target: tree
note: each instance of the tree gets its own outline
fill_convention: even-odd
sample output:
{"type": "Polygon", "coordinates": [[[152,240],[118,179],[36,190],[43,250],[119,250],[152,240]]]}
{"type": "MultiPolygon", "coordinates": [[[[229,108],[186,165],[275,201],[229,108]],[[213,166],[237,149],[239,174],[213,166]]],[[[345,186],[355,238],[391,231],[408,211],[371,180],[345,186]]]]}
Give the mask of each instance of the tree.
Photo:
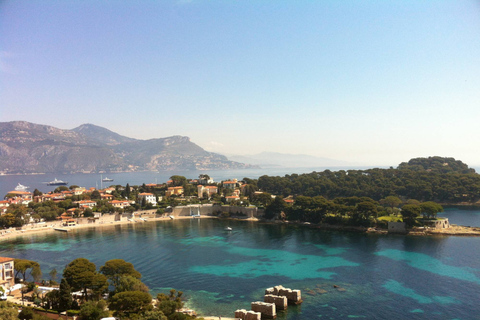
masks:
{"type": "Polygon", "coordinates": [[[115,288],[114,293],[116,293],[126,291],[136,291],[149,292],[149,288],[140,280],[130,275],[123,275],[125,276],[121,276],[115,288]]]}
{"type": "Polygon", "coordinates": [[[143,319],[141,320],[167,320],[169,319],[165,316],[163,312],[157,309],[153,309],[155,310],[152,310],[144,312],[141,318],[143,319]]]}
{"type": "Polygon", "coordinates": [[[125,189],[125,196],[126,198],[130,198],[130,195],[131,189],[128,183],[127,182],[125,189]]]}
{"type": "Polygon", "coordinates": [[[42,272],[39,264],[37,263],[35,263],[35,264],[32,268],[30,273],[34,280],[36,281],[40,281],[42,276],[42,272]]]}
{"type": "Polygon", "coordinates": [[[285,202],[282,197],[278,196],[276,196],[272,203],[268,205],[265,209],[265,218],[268,219],[272,219],[274,218],[282,212],[284,211],[287,206],[285,202]]]}
{"type": "Polygon", "coordinates": [[[23,221],[19,219],[16,218],[14,214],[10,213],[5,213],[4,215],[0,216],[0,227],[3,228],[19,227],[23,225],[23,221]]]}
{"type": "Polygon", "coordinates": [[[59,310],[64,311],[70,309],[72,305],[73,301],[71,293],[71,289],[69,285],[66,280],[62,278],[59,289],[59,310]]]}
{"type": "Polygon", "coordinates": [[[170,177],[170,181],[171,179],[172,181],[173,186],[185,186],[187,184],[187,180],[186,177],[178,175],[174,175],[170,177]]]}
{"type": "Polygon", "coordinates": [[[59,290],[53,290],[47,293],[46,292],[45,298],[49,306],[53,309],[59,309],[60,298],[60,294],[59,290]]]}
{"type": "Polygon", "coordinates": [[[394,208],[399,206],[402,202],[402,200],[396,196],[389,196],[381,200],[380,201],[381,204],[387,206],[391,208],[393,214],[393,210],[394,208]]]}
{"type": "Polygon", "coordinates": [[[403,218],[403,221],[408,225],[406,226],[411,226],[415,223],[415,219],[422,213],[421,208],[419,205],[411,204],[407,204],[402,207],[401,213],[403,218]]]}
{"type": "Polygon", "coordinates": [[[63,275],[73,291],[83,291],[83,297],[86,298],[87,296],[87,290],[90,289],[93,291],[92,294],[97,296],[108,287],[107,281],[105,276],[97,273],[95,264],[84,258],[78,258],[69,263],[64,270],[63,275]]]}
{"type": "Polygon", "coordinates": [[[18,318],[22,320],[30,320],[34,319],[35,314],[32,308],[28,307],[24,307],[20,313],[18,314],[18,318]]]}
{"type": "Polygon", "coordinates": [[[151,301],[152,299],[150,294],[148,293],[137,291],[127,291],[123,292],[119,292],[112,297],[109,305],[109,309],[114,311],[117,316],[124,317],[128,317],[133,314],[138,314],[142,312],[147,311],[152,309],[151,301]]]}
{"type": "Polygon", "coordinates": [[[101,300],[99,301],[89,301],[82,303],[79,314],[79,320],[100,320],[101,318],[108,317],[111,315],[109,313],[106,309],[107,306],[105,301],[101,300]]]}
{"type": "Polygon", "coordinates": [[[255,195],[254,197],[254,201],[259,203],[264,206],[266,206],[270,204],[273,200],[273,199],[270,193],[263,192],[263,193],[255,195]]]}
{"type": "Polygon", "coordinates": [[[135,269],[132,263],[127,262],[122,259],[113,259],[106,262],[105,265],[100,268],[100,272],[106,276],[109,281],[111,285],[117,287],[122,276],[130,276],[137,279],[141,279],[141,274],[137,271],[135,269]]]}
{"type": "Polygon", "coordinates": [[[435,218],[438,212],[443,212],[443,207],[440,205],[436,203],[431,201],[426,201],[428,202],[425,202],[420,205],[421,211],[424,216],[425,217],[430,219],[431,218],[435,218]]]}
{"type": "Polygon", "coordinates": [[[70,189],[66,186],[61,186],[57,187],[54,191],[54,193],[58,193],[63,191],[67,191],[70,189]]]}
{"type": "Polygon", "coordinates": [[[31,271],[32,276],[40,276],[41,278],[41,273],[40,266],[37,262],[29,260],[23,259],[14,259],[14,263],[15,275],[16,279],[18,276],[18,274],[21,274],[25,283],[26,279],[26,274],[29,269],[33,269],[31,271]]]}
{"type": "Polygon", "coordinates": [[[94,200],[100,200],[101,198],[100,192],[98,190],[94,190],[91,194],[91,199],[94,200]]]}
{"type": "Polygon", "coordinates": [[[84,211],[83,216],[86,217],[93,217],[94,215],[94,214],[91,208],[86,208],[84,211]]]}
{"type": "Polygon", "coordinates": [[[369,219],[370,216],[378,214],[377,213],[377,207],[375,203],[370,201],[364,201],[357,204],[355,210],[355,216],[356,218],[361,220],[365,220],[369,219]]]}
{"type": "Polygon", "coordinates": [[[1,301],[0,304],[0,319],[5,320],[18,320],[18,308],[13,305],[12,303],[8,302],[1,301]]]}
{"type": "Polygon", "coordinates": [[[37,189],[35,189],[33,193],[33,195],[34,197],[39,196],[40,196],[44,193],[41,192],[37,189]]]}
{"type": "Polygon", "coordinates": [[[181,299],[183,292],[178,290],[178,293],[175,289],[171,289],[169,295],[166,295],[160,292],[157,296],[157,308],[165,314],[169,318],[178,310],[183,307],[183,303],[181,299]]]}

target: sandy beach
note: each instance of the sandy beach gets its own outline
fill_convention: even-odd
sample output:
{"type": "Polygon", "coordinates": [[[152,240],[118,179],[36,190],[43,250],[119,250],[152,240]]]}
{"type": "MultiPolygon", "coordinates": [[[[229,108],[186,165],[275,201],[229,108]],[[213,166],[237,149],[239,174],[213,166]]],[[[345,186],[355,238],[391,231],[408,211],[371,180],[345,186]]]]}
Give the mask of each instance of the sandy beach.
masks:
{"type": "MultiPolygon", "coordinates": [[[[94,221],[96,223],[81,223],[67,227],[62,225],[62,222],[58,221],[51,221],[46,223],[36,224],[29,224],[24,226],[20,229],[11,228],[0,231],[0,242],[20,236],[45,233],[60,232],[54,229],[60,228],[68,231],[66,232],[89,228],[105,228],[120,225],[124,225],[140,223],[146,223],[156,221],[172,220],[169,216],[156,217],[150,213],[146,212],[141,215],[146,221],[137,218],[129,220],[116,221],[112,221],[111,217],[107,214],[108,220],[104,216],[94,221]]],[[[190,216],[177,216],[173,219],[194,219],[190,216]]],[[[214,216],[202,216],[194,218],[197,219],[218,218],[214,216]]]]}

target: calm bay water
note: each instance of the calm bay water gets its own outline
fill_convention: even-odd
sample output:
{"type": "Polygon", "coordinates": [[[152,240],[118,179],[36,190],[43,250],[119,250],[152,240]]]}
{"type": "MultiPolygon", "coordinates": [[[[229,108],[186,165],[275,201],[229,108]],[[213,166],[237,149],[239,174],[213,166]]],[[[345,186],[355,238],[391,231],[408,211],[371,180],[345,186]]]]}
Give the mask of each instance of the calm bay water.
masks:
{"type": "MultiPolygon", "coordinates": [[[[320,167],[298,168],[290,168],[277,167],[273,168],[251,169],[227,170],[220,170],[198,171],[194,170],[184,171],[139,172],[129,172],[121,173],[103,174],[103,178],[107,177],[115,180],[112,182],[104,182],[103,187],[114,185],[120,185],[124,186],[128,183],[131,185],[141,185],[144,183],[165,183],[171,176],[176,175],[184,176],[188,179],[197,179],[200,174],[207,174],[213,178],[216,182],[229,179],[243,179],[244,177],[255,179],[263,175],[282,176],[295,173],[299,174],[304,173],[309,173],[315,171],[323,171],[327,169],[335,170],[362,169],[367,169],[367,167],[340,167],[334,168],[320,167]]],[[[14,190],[18,183],[29,187],[29,192],[37,189],[43,192],[53,191],[57,186],[50,186],[46,185],[47,182],[52,181],[56,178],[64,181],[68,181],[70,185],[76,185],[89,188],[92,187],[102,188],[101,174],[51,174],[29,175],[0,175],[0,194],[2,197],[10,191],[14,190]]]]}
{"type": "Polygon", "coordinates": [[[240,221],[224,221],[212,219],[193,219],[141,223],[98,229],[78,230],[73,232],[23,236],[0,244],[0,256],[32,259],[40,263],[45,274],[53,268],[61,271],[67,263],[78,257],[88,258],[99,267],[109,259],[120,258],[133,263],[143,276],[142,280],[151,288],[152,294],[174,288],[184,291],[189,305],[204,315],[232,316],[237,307],[249,309],[250,302],[262,299],[264,288],[280,284],[303,291],[304,303],[298,307],[289,307],[287,312],[279,315],[279,319],[477,319],[480,312],[480,237],[417,237],[374,235],[320,231],[299,226],[271,225],[240,221]],[[227,224],[233,228],[232,232],[223,231],[227,224]]]}

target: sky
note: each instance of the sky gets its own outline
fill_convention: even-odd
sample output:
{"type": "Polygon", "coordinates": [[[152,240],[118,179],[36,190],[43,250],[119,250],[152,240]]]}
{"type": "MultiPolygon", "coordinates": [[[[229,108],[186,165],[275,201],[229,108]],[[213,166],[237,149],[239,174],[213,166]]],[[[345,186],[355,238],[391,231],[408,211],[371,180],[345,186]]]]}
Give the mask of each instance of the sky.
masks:
{"type": "Polygon", "coordinates": [[[183,135],[206,150],[225,154],[249,155],[265,151],[318,156],[357,164],[395,166],[414,157],[442,156],[453,157],[473,166],[480,164],[480,2],[476,0],[322,1],[247,1],[138,1],[0,0],[0,122],[22,120],[69,130],[89,122],[128,137],[146,139],[183,135]]]}

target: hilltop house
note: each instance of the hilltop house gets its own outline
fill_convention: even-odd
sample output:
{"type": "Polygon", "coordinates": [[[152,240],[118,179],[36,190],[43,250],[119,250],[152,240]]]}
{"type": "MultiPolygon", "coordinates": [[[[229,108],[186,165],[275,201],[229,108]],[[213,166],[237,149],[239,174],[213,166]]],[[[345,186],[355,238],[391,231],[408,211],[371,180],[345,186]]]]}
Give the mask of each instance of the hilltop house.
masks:
{"type": "Polygon", "coordinates": [[[153,205],[154,206],[158,205],[157,204],[156,198],[154,194],[150,193],[140,193],[137,198],[139,204],[142,204],[143,202],[144,201],[153,205]]]}
{"type": "Polygon", "coordinates": [[[208,199],[209,198],[214,194],[218,193],[218,187],[216,186],[209,186],[199,185],[197,186],[198,194],[198,198],[203,198],[205,194],[206,195],[208,199]]]}
{"type": "Polygon", "coordinates": [[[124,209],[124,208],[129,206],[131,205],[129,201],[127,200],[113,200],[108,202],[115,208],[120,208],[124,209]]]}
{"type": "Polygon", "coordinates": [[[177,186],[179,187],[168,187],[167,192],[166,190],[165,196],[168,197],[172,195],[182,195],[184,192],[184,190],[182,186],[177,186]]]}

